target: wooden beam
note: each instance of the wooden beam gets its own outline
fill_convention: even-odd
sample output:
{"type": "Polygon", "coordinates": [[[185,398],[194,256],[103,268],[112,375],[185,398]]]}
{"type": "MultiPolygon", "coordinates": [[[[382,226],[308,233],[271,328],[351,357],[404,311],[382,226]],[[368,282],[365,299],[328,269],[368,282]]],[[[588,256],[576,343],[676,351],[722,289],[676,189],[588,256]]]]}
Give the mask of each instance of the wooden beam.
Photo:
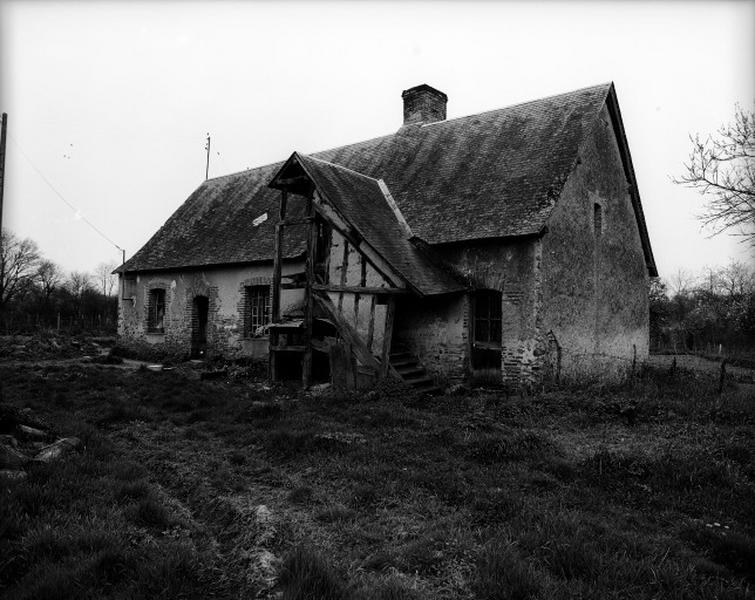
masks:
{"type": "Polygon", "coordinates": [[[390,364],[390,352],[392,344],[392,339],[395,310],[395,297],[389,297],[387,307],[385,326],[385,332],[383,340],[382,356],[381,358],[380,379],[386,378],[389,372],[390,364]]]}
{"type": "Polygon", "coordinates": [[[370,298],[371,298],[368,328],[367,341],[367,345],[370,350],[372,350],[373,338],[374,338],[375,314],[375,309],[377,296],[371,293],[370,298]]]}
{"type": "Polygon", "coordinates": [[[280,178],[275,181],[276,186],[283,186],[296,185],[309,182],[309,178],[305,175],[301,175],[293,177],[285,178],[280,178]]]}
{"type": "Polygon", "coordinates": [[[348,293],[371,294],[382,295],[380,294],[393,295],[408,294],[407,290],[403,288],[362,287],[360,286],[333,285],[325,284],[315,284],[312,288],[318,291],[348,293]]]}
{"type": "MultiPolygon", "coordinates": [[[[273,265],[272,291],[271,314],[271,322],[278,322],[280,319],[280,298],[282,259],[283,225],[281,224],[285,219],[287,196],[287,192],[282,189],[279,210],[279,218],[280,222],[276,225],[274,250],[273,265]]],[[[277,381],[278,377],[276,357],[274,352],[269,352],[269,375],[271,380],[277,381]]],[[[278,334],[271,330],[269,338],[269,344],[271,348],[278,344],[278,334]]]]}
{"type": "MultiPolygon", "coordinates": [[[[343,238],[343,253],[340,277],[340,287],[346,287],[346,281],[348,265],[349,245],[349,241],[345,238],[343,238]]],[[[341,313],[342,311],[343,299],[343,293],[339,293],[338,304],[338,312],[341,313]]]]}
{"type": "Polygon", "coordinates": [[[345,320],[327,296],[323,296],[317,293],[313,293],[313,298],[318,305],[328,316],[335,325],[337,330],[342,338],[351,345],[353,352],[363,365],[373,369],[378,372],[380,365],[364,342],[353,327],[345,320]]]}
{"type": "Polygon", "coordinates": [[[282,225],[289,226],[306,225],[311,223],[315,219],[311,215],[310,217],[306,217],[294,219],[287,219],[281,222],[282,225]]]}
{"type": "Polygon", "coordinates": [[[315,250],[317,242],[317,227],[313,215],[313,201],[310,197],[307,201],[307,213],[310,218],[307,239],[307,248],[305,266],[306,277],[305,282],[304,309],[304,340],[305,348],[302,366],[302,384],[304,388],[308,388],[311,382],[312,370],[312,339],[314,303],[313,296],[313,286],[315,282],[314,266],[315,258],[315,250]]]}

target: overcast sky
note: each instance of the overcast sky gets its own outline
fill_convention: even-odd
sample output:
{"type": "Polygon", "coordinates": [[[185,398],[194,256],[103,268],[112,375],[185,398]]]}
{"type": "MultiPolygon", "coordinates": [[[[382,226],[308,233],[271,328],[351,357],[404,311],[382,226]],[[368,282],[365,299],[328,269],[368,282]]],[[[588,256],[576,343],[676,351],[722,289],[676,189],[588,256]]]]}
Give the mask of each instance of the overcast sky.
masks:
{"type": "Polygon", "coordinates": [[[703,206],[699,193],[672,184],[669,177],[680,174],[690,149],[689,133],[713,131],[733,117],[736,102],[751,108],[755,97],[755,2],[407,2],[29,2],[0,0],[0,110],[9,113],[4,226],[36,240],[45,255],[69,270],[90,270],[102,261],[120,261],[120,252],[85,223],[84,217],[132,256],[205,178],[205,134],[212,133],[211,177],[283,160],[294,150],[312,152],[393,132],[402,124],[401,90],[425,82],[449,94],[449,119],[608,81],[615,82],[655,256],[661,275],[729,263],[732,258],[753,262],[753,250],[727,235],[710,239],[696,218],[703,206]],[[79,213],[69,207],[45,182],[44,177],[79,213]]]}

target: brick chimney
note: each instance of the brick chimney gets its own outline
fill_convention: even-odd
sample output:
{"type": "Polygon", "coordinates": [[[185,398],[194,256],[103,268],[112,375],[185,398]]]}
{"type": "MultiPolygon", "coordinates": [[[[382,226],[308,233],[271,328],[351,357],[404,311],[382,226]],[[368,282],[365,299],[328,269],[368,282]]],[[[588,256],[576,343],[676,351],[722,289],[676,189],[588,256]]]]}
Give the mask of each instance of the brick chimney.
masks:
{"type": "Polygon", "coordinates": [[[446,94],[426,84],[422,84],[402,92],[404,120],[403,124],[406,125],[418,123],[430,123],[446,120],[446,107],[448,98],[446,94]]]}

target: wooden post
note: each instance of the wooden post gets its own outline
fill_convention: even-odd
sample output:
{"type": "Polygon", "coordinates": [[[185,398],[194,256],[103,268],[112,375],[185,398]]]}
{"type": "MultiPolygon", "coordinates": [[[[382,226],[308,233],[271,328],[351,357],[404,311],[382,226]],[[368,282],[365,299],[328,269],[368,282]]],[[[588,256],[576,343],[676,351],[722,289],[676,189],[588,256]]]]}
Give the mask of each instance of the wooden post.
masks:
{"type": "Polygon", "coordinates": [[[727,359],[723,359],[721,363],[721,368],[718,392],[720,395],[723,391],[725,382],[726,373],[726,369],[727,359]]]}
{"type": "Polygon", "coordinates": [[[384,379],[388,375],[390,360],[390,352],[392,344],[392,337],[395,309],[395,298],[391,295],[388,299],[385,326],[385,333],[383,341],[382,356],[382,362],[379,375],[379,379],[384,379]]]}
{"type": "MultiPolygon", "coordinates": [[[[279,217],[279,222],[276,226],[274,250],[274,256],[271,307],[271,319],[272,323],[278,323],[280,320],[280,290],[282,263],[283,223],[286,213],[287,191],[282,189],[281,194],[279,217]]],[[[278,335],[271,327],[269,335],[269,375],[271,380],[276,381],[278,378],[276,356],[276,352],[272,349],[278,345],[278,335]]]]}
{"type": "MultiPolygon", "coordinates": [[[[310,223],[307,235],[307,246],[305,266],[306,279],[305,283],[304,306],[304,344],[305,348],[302,365],[302,384],[305,389],[310,386],[312,371],[312,339],[314,301],[312,297],[314,280],[315,249],[317,244],[317,221],[313,218],[310,223]]],[[[314,217],[313,199],[309,198],[307,202],[307,217],[314,217]]]]}

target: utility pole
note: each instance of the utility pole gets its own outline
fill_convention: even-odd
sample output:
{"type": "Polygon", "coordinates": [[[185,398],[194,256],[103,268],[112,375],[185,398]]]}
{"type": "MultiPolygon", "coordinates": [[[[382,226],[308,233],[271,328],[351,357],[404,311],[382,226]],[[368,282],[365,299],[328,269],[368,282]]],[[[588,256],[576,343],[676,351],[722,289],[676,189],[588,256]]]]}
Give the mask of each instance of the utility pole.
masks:
{"type": "Polygon", "coordinates": [[[6,148],[7,126],[7,113],[2,113],[2,127],[0,137],[0,232],[2,232],[3,208],[3,198],[5,178],[5,160],[6,148]]]}
{"type": "Polygon", "coordinates": [[[207,154],[206,159],[206,180],[208,179],[209,169],[210,150],[211,140],[209,132],[207,133],[206,150],[207,154]]]}

